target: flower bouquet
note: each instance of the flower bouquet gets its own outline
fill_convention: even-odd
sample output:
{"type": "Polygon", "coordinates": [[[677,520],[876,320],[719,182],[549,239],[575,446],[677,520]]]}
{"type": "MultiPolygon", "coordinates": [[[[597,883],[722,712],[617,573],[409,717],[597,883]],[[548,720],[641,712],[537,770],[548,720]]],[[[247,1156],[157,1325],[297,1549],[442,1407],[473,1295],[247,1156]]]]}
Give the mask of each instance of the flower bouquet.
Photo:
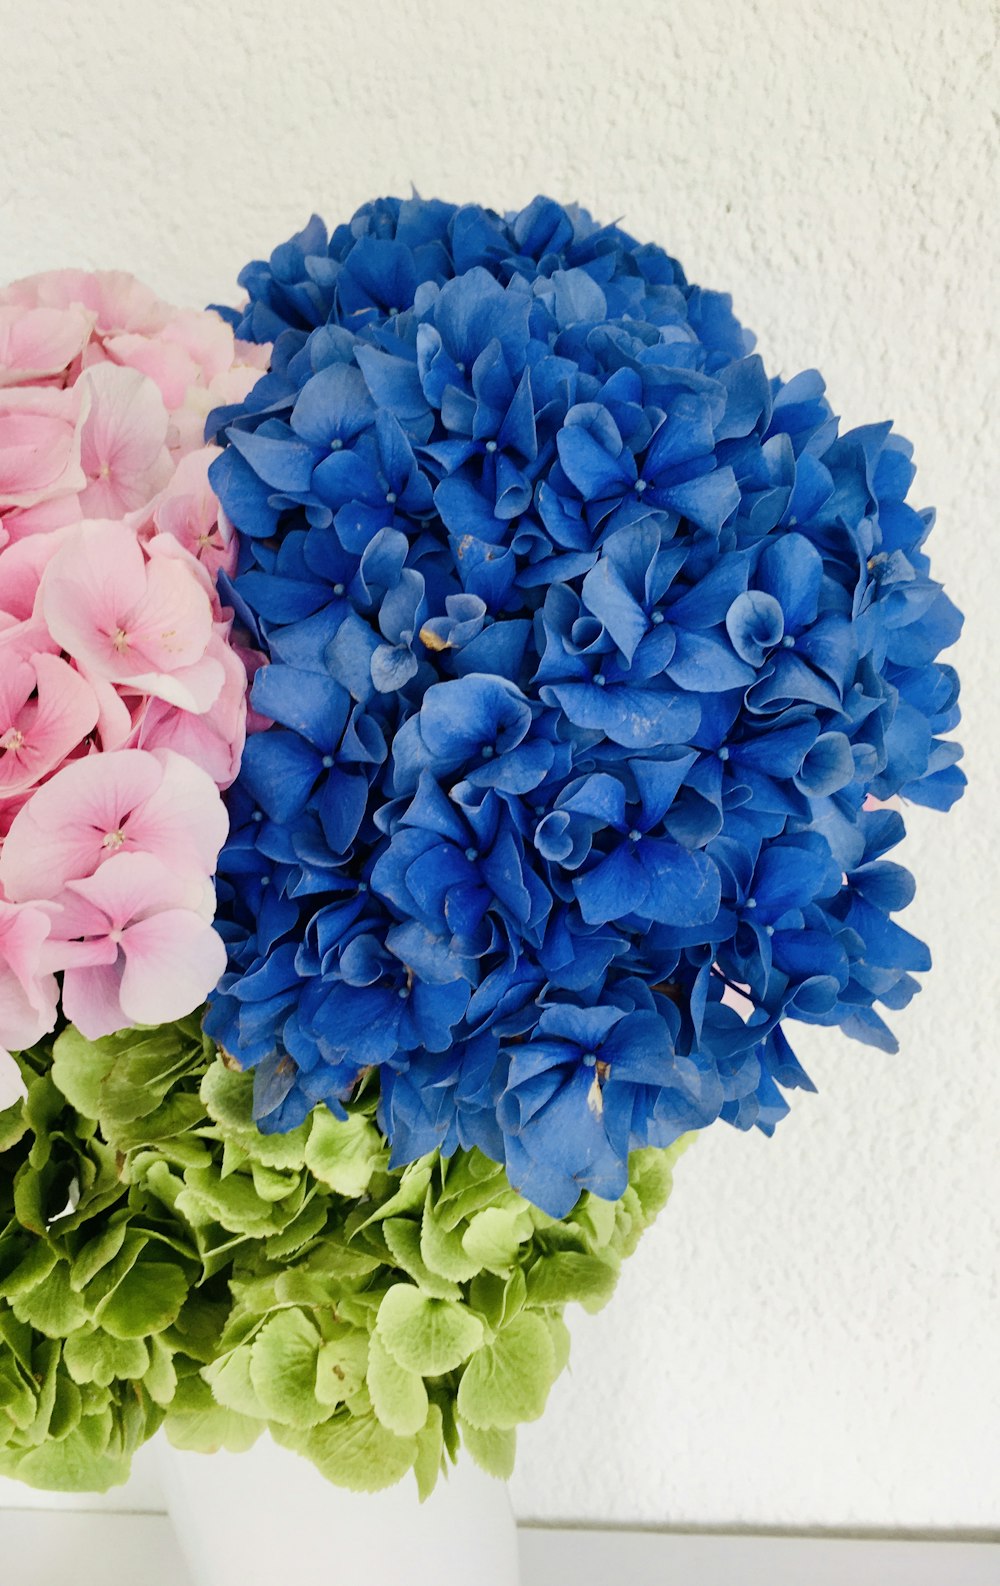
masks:
{"type": "Polygon", "coordinates": [[[416,198],[372,202],[329,235],[319,220],[241,273],[244,307],[191,313],[168,308],[127,276],[58,271],[0,293],[0,1043],[0,1378],[0,1471],[39,1486],[101,1489],[126,1479],[131,1453],[160,1427],[180,1449],[247,1451],[264,1429],[339,1487],[370,1493],[413,1473],[424,1497],[461,1448],[490,1475],[510,1474],[518,1425],[538,1417],[569,1352],[564,1306],[605,1304],[623,1261],[667,1199],[674,1160],[695,1132],[717,1121],[772,1133],[793,1088],[812,1088],[787,1039],[789,1020],[828,1025],[893,1051],[880,1011],[906,1005],[930,956],[892,917],[913,895],[910,873],[884,856],[903,838],[900,799],[945,810],[959,794],[956,674],[936,659],[962,621],[927,567],[928,513],[909,505],[910,447],[884,423],[841,433],[816,372],[770,379],[724,295],[692,286],[667,253],[544,198],[508,216],[416,198]]]}

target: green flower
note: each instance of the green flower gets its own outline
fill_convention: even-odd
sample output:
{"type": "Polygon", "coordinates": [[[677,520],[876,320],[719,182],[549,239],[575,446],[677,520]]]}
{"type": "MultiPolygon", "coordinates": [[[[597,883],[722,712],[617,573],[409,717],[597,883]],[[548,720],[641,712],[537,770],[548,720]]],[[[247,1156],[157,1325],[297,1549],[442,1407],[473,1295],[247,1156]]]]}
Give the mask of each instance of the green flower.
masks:
{"type": "Polygon", "coordinates": [[[511,1473],[517,1426],[540,1416],[570,1347],[562,1312],[571,1300],[595,1310],[610,1297],[622,1261],[667,1199],[677,1149],[634,1153],[627,1193],[615,1204],[584,1194],[569,1216],[556,1221],[513,1192],[502,1169],[475,1150],[444,1159],[436,1152],[396,1172],[375,1119],[378,1091],[363,1088],[344,1121],[321,1108],[293,1132],[263,1137],[253,1123],[253,1077],[228,1068],[194,1019],[88,1042],[72,1027],[17,1059],[29,1094],[0,1117],[0,1472],[46,1489],[104,1490],[127,1479],[131,1454],[162,1425],[178,1447],[247,1449],[266,1426],[278,1441],[305,1454],[332,1482],[356,1490],[377,1490],[413,1471],[424,1496],[463,1442],[476,1462],[500,1477],[511,1473]]]}

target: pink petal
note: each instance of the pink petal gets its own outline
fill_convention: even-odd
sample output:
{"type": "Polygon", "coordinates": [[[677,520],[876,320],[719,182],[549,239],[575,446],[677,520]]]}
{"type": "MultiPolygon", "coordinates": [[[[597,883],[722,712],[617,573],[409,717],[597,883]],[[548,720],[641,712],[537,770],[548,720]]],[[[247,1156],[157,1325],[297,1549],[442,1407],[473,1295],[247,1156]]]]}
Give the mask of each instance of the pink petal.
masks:
{"type": "Polygon", "coordinates": [[[128,613],[128,640],[130,649],[154,671],[170,673],[196,665],[203,657],[212,634],[212,615],[211,602],[194,569],[176,557],[153,554],[147,563],[144,591],[128,613]]]}
{"type": "Polygon", "coordinates": [[[17,1101],[27,1096],[28,1092],[16,1063],[9,1053],[0,1048],[0,1112],[15,1105],[17,1101]]]}
{"type": "MultiPolygon", "coordinates": [[[[0,796],[8,796],[28,790],[61,765],[68,755],[80,745],[96,724],[99,708],[94,690],[71,666],[55,656],[42,654],[35,657],[28,669],[32,687],[37,686],[37,699],[13,710],[17,694],[8,696],[8,684],[0,679],[0,796]]],[[[23,669],[18,675],[24,680],[23,669]]]]}
{"type": "Polygon", "coordinates": [[[272,343],[252,343],[236,338],[234,342],[234,369],[242,373],[243,371],[256,372],[257,377],[270,368],[272,343]]]}
{"type": "Polygon", "coordinates": [[[83,968],[66,969],[63,979],[62,1006],[64,1015],[89,1040],[96,1040],[129,1026],[130,1021],[121,1011],[120,990],[125,960],[119,950],[113,963],[83,968]]]}
{"type": "Polygon", "coordinates": [[[122,623],[145,590],[145,558],[133,534],[118,522],[93,522],[65,532],[61,547],[48,565],[40,592],[41,611],[55,640],[79,663],[98,676],[114,676],[121,663],[121,652],[115,647],[122,623]]]}
{"type": "Polygon", "coordinates": [[[208,469],[220,451],[215,447],[201,447],[181,459],[169,484],[152,506],[150,521],[158,534],[172,537],[209,573],[214,598],[214,579],[222,567],[228,572],[235,571],[237,549],[235,536],[229,523],[220,513],[219,503],[209,483],[208,469]]]}
{"type": "Polygon", "coordinates": [[[230,369],[234,360],[235,344],[231,328],[217,313],[182,310],[175,314],[164,329],[162,339],[183,349],[196,367],[198,383],[206,386],[230,369]]]}
{"type": "MultiPolygon", "coordinates": [[[[34,616],[41,580],[47,567],[65,542],[67,530],[49,534],[39,534],[13,543],[0,552],[0,610],[25,623],[34,616]]],[[[46,650],[59,647],[50,643],[40,643],[37,648],[46,650]]],[[[47,626],[39,615],[40,630],[47,632],[47,626]]]]}
{"type": "Polygon", "coordinates": [[[50,378],[66,370],[81,353],[90,335],[92,320],[80,307],[27,309],[11,306],[0,307],[0,387],[50,378]]]}
{"type": "Polygon", "coordinates": [[[66,526],[80,521],[82,517],[78,494],[68,494],[37,502],[34,506],[10,509],[3,514],[3,526],[12,542],[18,542],[31,535],[48,535],[66,526]]]}
{"type": "Polygon", "coordinates": [[[204,658],[212,633],[212,601],[201,583],[202,573],[177,545],[175,554],[146,557],[132,530],[119,522],[88,523],[70,531],[47,571],[40,594],[41,609],[53,636],[87,675],[120,682],[137,691],[161,695],[185,709],[206,710],[222,688],[223,677],[215,663],[204,658]]]}
{"type": "Polygon", "coordinates": [[[0,901],[0,1047],[19,1050],[30,1048],[55,1025],[58,994],[56,980],[43,968],[42,955],[51,928],[47,915],[39,909],[19,907],[0,901]]]}
{"type": "Polygon", "coordinates": [[[91,409],[82,429],[81,463],[88,481],[80,496],[82,509],[87,517],[117,517],[140,506],[161,489],[170,473],[169,457],[164,450],[169,419],[161,396],[154,383],[136,370],[105,363],[88,370],[80,382],[91,392],[91,409]]]}
{"type": "Polygon", "coordinates": [[[166,748],[156,751],[154,758],[162,768],[162,781],[128,820],[125,827],[129,852],[135,850],[158,857],[178,876],[202,878],[214,874],[219,853],[228,833],[228,817],[217,787],[211,776],[180,754],[166,748]]]}
{"type": "Polygon", "coordinates": [[[42,387],[0,389],[0,507],[29,507],[47,499],[80,491],[87,481],[81,466],[81,426],[85,421],[88,400],[87,393],[42,387]]]}
{"type": "Polygon", "coordinates": [[[93,940],[80,944],[68,943],[63,988],[63,1012],[91,1039],[136,1022],[161,1023],[186,1015],[200,1004],[225,972],[226,948],[207,920],[189,905],[201,903],[200,888],[181,883],[170,870],[149,855],[123,853],[102,866],[94,876],[70,884],[64,896],[66,910],[57,928],[94,930],[93,940]]]}
{"type": "Polygon", "coordinates": [[[0,787],[3,783],[5,763],[10,756],[17,752],[10,744],[10,737],[21,718],[35,687],[35,668],[28,659],[17,661],[0,671],[0,787]]]}
{"type": "Polygon", "coordinates": [[[90,674],[88,680],[93,688],[99,703],[99,716],[96,730],[102,753],[128,747],[138,746],[132,743],[134,727],[132,713],[127,703],[118,692],[113,683],[90,674]]]}
{"type": "Polygon", "coordinates": [[[132,686],[141,691],[160,698],[181,710],[199,714],[208,710],[218,697],[224,682],[224,674],[217,661],[210,657],[205,657],[195,665],[172,673],[139,673],[131,680],[132,686]]]}
{"type": "Polygon", "coordinates": [[[245,740],[247,709],[246,704],[247,674],[241,658],[220,635],[214,635],[210,651],[224,668],[225,682],[217,698],[208,711],[200,714],[177,709],[160,700],[150,700],[137,724],[135,745],[144,749],[171,748],[205,770],[219,787],[227,788],[237,776],[245,740]]]}
{"type": "MultiPolygon", "coordinates": [[[[203,900],[204,879],[181,876],[158,858],[142,852],[120,852],[105,863],[92,875],[69,882],[60,900],[66,911],[65,920],[54,916],[53,931],[68,938],[84,932],[68,928],[67,922],[75,923],[84,916],[74,911],[80,898],[88,909],[99,911],[107,922],[106,934],[122,931],[139,920],[169,908],[197,912],[203,900]]],[[[84,929],[91,931],[94,927],[89,923],[84,929]]]]}
{"type": "Polygon", "coordinates": [[[198,916],[185,910],[168,910],[134,924],[124,932],[122,944],[125,961],[121,984],[121,1008],[133,1023],[161,1024],[186,1016],[202,1004],[224,974],[227,966],[227,949],[216,931],[198,916]]]}
{"type": "Polygon", "coordinates": [[[183,404],[188,386],[197,380],[198,370],[190,355],[179,345],[172,345],[164,339],[130,334],[109,338],[104,345],[108,354],[116,364],[137,370],[154,382],[168,411],[178,408],[183,404]]]}
{"type": "Polygon", "coordinates": [[[0,292],[0,301],[27,307],[45,306],[62,308],[78,304],[94,315],[96,331],[103,336],[133,331],[148,335],[157,333],[168,323],[170,311],[150,290],[128,273],[117,271],[89,272],[77,269],[63,269],[44,272],[19,280],[0,292]]]}
{"type": "Polygon", "coordinates": [[[161,784],[163,768],[153,756],[135,749],[93,755],[66,765],[34,793],[16,817],[0,852],[0,883],[9,899],[55,899],[69,881],[89,876],[106,860],[128,847],[127,826],[129,816],[161,784]]]}

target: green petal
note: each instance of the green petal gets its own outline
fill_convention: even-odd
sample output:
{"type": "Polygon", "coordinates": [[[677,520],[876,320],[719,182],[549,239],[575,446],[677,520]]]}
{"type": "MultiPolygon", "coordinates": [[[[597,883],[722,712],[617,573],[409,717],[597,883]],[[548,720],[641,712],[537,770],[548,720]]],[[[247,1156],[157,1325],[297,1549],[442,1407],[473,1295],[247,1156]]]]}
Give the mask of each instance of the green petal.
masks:
{"type": "Polygon", "coordinates": [[[464,1361],[482,1343],[483,1331],[481,1322],[470,1310],[459,1303],[426,1296],[410,1284],[396,1284],[385,1294],[378,1312],[377,1330],[387,1350],[400,1365],[422,1376],[438,1376],[453,1369],[464,1361]]]}
{"type": "Polygon", "coordinates": [[[317,1362],[321,1339],[316,1327],[301,1310],[290,1309],[279,1312],[266,1322],[253,1343],[250,1361],[250,1382],[268,1419],[292,1426],[309,1427],[325,1419],[328,1413],[327,1406],[318,1401],[316,1392],[317,1362]]]}
{"type": "Polygon", "coordinates": [[[458,1411],[466,1422],[480,1429],[512,1429],[522,1422],[536,1419],[542,1414],[556,1371],[555,1350],[547,1327],[540,1317],[523,1311],[493,1342],[479,1351],[469,1363],[459,1384],[458,1411]]]}
{"type": "Polygon", "coordinates": [[[403,1437],[418,1433],[427,1419],[428,1397],[422,1376],[399,1365],[389,1352],[376,1331],[370,1340],[367,1383],[373,1408],[378,1418],[389,1430],[403,1437]]]}

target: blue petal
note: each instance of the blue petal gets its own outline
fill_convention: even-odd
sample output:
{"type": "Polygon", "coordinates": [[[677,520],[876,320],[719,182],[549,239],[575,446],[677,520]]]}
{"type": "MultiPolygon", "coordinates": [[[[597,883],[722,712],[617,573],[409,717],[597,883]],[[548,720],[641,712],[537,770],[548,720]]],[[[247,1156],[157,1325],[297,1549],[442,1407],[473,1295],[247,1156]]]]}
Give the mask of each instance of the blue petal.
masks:
{"type": "Polygon", "coordinates": [[[638,845],[640,862],[649,882],[649,894],[643,906],[643,913],[650,919],[673,926],[697,926],[711,923],[718,914],[721,892],[719,872],[709,857],[701,851],[690,851],[675,843],[646,839],[638,845]]]}
{"type": "Polygon", "coordinates": [[[780,603],[773,595],[757,591],[747,591],[737,596],[726,615],[726,628],[737,654],[753,667],[760,667],[770,651],[781,642],[784,632],[784,614],[780,603]]]}
{"type": "Polygon", "coordinates": [[[255,675],[252,692],[254,708],[262,714],[294,730],[323,752],[333,750],[339,742],[350,710],[350,698],[346,690],[328,676],[299,670],[290,666],[270,664],[259,669],[255,675]]]}
{"type": "Polygon", "coordinates": [[[784,534],[768,543],[761,556],[757,571],[757,580],[762,590],[775,598],[782,610],[786,629],[797,632],[815,620],[823,571],[823,561],[815,547],[800,534],[784,534]]]}
{"type": "Polygon", "coordinates": [[[676,644],[673,656],[665,668],[666,674],[682,688],[695,692],[720,693],[735,688],[744,687],[753,682],[756,676],[753,667],[733,653],[733,648],[722,639],[711,634],[694,632],[679,627],[675,633],[676,644]]]}
{"type": "Polygon", "coordinates": [[[593,925],[621,919],[643,907],[650,893],[650,879],[646,870],[627,844],[621,844],[610,855],[599,862],[594,869],[573,879],[573,888],[584,919],[593,925]]]}
{"type": "Polygon", "coordinates": [[[543,699],[550,695],[575,725],[602,732],[614,742],[628,748],[655,748],[662,744],[686,743],[697,733],[701,710],[696,700],[685,694],[658,692],[629,687],[606,687],[602,689],[592,684],[565,684],[547,687],[541,691],[543,699]]]}
{"type": "Polygon", "coordinates": [[[335,439],[343,443],[352,439],[373,421],[376,409],[359,370],[348,365],[337,363],[321,370],[305,383],[297,397],[290,421],[294,432],[312,447],[328,448],[335,439]]]}

